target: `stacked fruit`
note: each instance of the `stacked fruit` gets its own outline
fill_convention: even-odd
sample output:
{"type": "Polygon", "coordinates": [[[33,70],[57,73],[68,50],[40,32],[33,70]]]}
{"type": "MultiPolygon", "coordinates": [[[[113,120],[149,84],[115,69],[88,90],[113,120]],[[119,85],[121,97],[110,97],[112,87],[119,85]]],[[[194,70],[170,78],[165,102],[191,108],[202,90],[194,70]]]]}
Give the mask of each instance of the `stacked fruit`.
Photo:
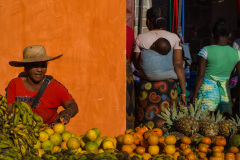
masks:
{"type": "Polygon", "coordinates": [[[169,156],[167,155],[163,155],[163,153],[162,152],[165,146],[161,145],[161,142],[162,138],[166,138],[162,136],[163,133],[161,129],[157,128],[152,129],[151,127],[143,126],[141,127],[136,127],[135,130],[130,129],[126,130],[125,134],[120,134],[122,135],[117,136],[117,149],[122,152],[128,152],[131,158],[132,157],[137,157],[146,159],[155,158],[169,158],[169,156]]]}
{"type": "Polygon", "coordinates": [[[13,142],[12,141],[9,137],[9,136],[3,133],[0,133],[0,159],[8,160],[13,159],[19,159],[21,158],[21,154],[19,154],[17,147],[15,147],[13,142]]]}

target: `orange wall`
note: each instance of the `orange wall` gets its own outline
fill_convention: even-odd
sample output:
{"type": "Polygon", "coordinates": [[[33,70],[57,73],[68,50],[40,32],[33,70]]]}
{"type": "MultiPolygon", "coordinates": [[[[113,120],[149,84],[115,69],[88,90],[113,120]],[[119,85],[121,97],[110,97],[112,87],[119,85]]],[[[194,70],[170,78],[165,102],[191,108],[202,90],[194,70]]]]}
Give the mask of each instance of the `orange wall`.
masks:
{"type": "Polygon", "coordinates": [[[126,0],[120,0],[40,0],[0,0],[0,33],[1,37],[0,48],[1,79],[0,88],[0,94],[5,95],[5,89],[10,80],[16,77],[24,69],[12,67],[7,63],[11,60],[22,60],[22,52],[25,47],[29,45],[38,44],[44,45],[49,56],[55,56],[62,52],[64,56],[57,60],[49,62],[47,74],[52,75],[66,87],[75,99],[79,107],[79,112],[77,116],[73,118],[67,126],[67,130],[79,135],[94,127],[98,127],[102,131],[102,135],[115,136],[125,131],[126,124],[125,101],[126,90],[125,87],[125,76],[126,78],[125,68],[126,64],[125,59],[125,52],[126,0]]]}

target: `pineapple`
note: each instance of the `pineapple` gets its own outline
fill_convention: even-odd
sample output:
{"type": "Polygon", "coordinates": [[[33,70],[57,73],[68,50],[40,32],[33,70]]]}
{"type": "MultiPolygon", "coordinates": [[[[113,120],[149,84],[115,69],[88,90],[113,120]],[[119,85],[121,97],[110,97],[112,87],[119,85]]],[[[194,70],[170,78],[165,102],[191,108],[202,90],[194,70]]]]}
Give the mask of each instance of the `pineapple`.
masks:
{"type": "Polygon", "coordinates": [[[216,117],[213,111],[211,117],[207,117],[199,120],[199,126],[200,124],[199,133],[202,134],[204,136],[212,138],[218,135],[219,129],[219,127],[217,123],[220,121],[225,119],[225,117],[223,117],[223,115],[219,112],[221,111],[218,111],[216,117]]]}
{"type": "Polygon", "coordinates": [[[161,112],[160,114],[156,115],[167,122],[164,123],[164,128],[168,129],[168,132],[175,132],[176,130],[176,121],[181,117],[185,116],[187,113],[187,108],[185,107],[183,107],[178,113],[175,105],[174,103],[173,106],[172,110],[169,108],[163,108],[165,109],[164,111],[166,112],[161,112]]]}
{"type": "Polygon", "coordinates": [[[206,118],[199,120],[199,133],[206,137],[212,138],[218,135],[219,129],[219,127],[217,123],[209,118],[206,118]]]}
{"type": "Polygon", "coordinates": [[[168,109],[165,109],[165,113],[163,112],[157,115],[164,120],[166,120],[165,124],[164,124],[169,130],[169,132],[173,132],[176,131],[188,136],[192,135],[194,133],[198,132],[199,128],[199,125],[197,120],[201,119],[202,117],[206,117],[209,113],[209,111],[205,109],[206,110],[202,110],[202,107],[196,104],[194,108],[191,104],[190,107],[182,107],[182,108],[178,113],[174,104],[172,110],[168,109]]]}
{"type": "Polygon", "coordinates": [[[230,137],[230,136],[235,134],[237,131],[237,126],[235,122],[231,120],[220,120],[222,121],[218,122],[219,128],[219,135],[221,135],[225,137],[226,138],[230,137]]]}
{"type": "Polygon", "coordinates": [[[199,130],[199,125],[198,120],[199,120],[208,116],[209,112],[209,110],[207,109],[202,110],[202,105],[200,105],[198,106],[196,102],[194,107],[192,104],[188,107],[188,110],[187,115],[178,119],[176,125],[177,125],[176,127],[177,131],[178,131],[188,136],[192,136],[193,134],[198,132],[199,130]]]}
{"type": "Polygon", "coordinates": [[[240,119],[238,115],[236,113],[235,120],[232,116],[231,118],[233,122],[234,120],[235,124],[236,122],[237,128],[236,134],[240,134],[240,119]]]}
{"type": "Polygon", "coordinates": [[[182,133],[186,135],[186,136],[190,136],[199,131],[199,124],[197,120],[195,120],[197,119],[191,116],[185,116],[180,118],[179,118],[176,123],[176,129],[177,131],[182,133]]]}

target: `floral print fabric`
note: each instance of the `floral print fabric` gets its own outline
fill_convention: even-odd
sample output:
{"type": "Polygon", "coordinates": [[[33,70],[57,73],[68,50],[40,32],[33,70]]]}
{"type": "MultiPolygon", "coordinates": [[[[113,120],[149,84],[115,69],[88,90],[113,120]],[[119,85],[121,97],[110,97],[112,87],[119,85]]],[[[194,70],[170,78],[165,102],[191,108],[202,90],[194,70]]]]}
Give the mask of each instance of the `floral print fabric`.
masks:
{"type": "Polygon", "coordinates": [[[173,104],[173,103],[177,104],[177,99],[178,95],[176,82],[172,79],[167,79],[169,80],[165,80],[156,82],[141,81],[141,85],[139,95],[139,102],[137,110],[137,124],[146,124],[152,126],[153,128],[155,127],[160,128],[164,130],[163,125],[164,120],[163,120],[156,115],[160,113],[160,112],[164,112],[164,108],[171,108],[173,104]]]}

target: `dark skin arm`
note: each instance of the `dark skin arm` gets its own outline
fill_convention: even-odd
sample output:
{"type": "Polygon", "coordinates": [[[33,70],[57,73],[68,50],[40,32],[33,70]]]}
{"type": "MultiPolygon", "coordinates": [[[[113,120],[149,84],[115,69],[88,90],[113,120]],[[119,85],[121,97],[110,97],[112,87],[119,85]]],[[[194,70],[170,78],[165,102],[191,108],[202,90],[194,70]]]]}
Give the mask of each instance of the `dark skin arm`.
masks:
{"type": "Polygon", "coordinates": [[[140,60],[140,52],[133,52],[132,60],[135,68],[138,70],[140,69],[140,62],[139,64],[140,60]]]}
{"type": "Polygon", "coordinates": [[[61,121],[65,124],[69,123],[70,119],[71,118],[75,116],[78,112],[78,107],[75,101],[74,100],[70,100],[66,102],[63,104],[63,108],[66,110],[61,111],[57,116],[55,119],[55,121],[59,122],[61,121]],[[64,118],[63,119],[63,120],[60,119],[64,118]]]}
{"type": "Polygon", "coordinates": [[[199,56],[198,73],[196,78],[195,85],[194,89],[192,102],[195,102],[196,98],[197,98],[198,92],[203,82],[205,73],[206,66],[207,62],[206,59],[200,56],[199,56]]]}
{"type": "Polygon", "coordinates": [[[239,94],[240,86],[240,62],[238,62],[235,68],[236,68],[238,77],[238,81],[233,91],[232,98],[232,103],[236,103],[235,102],[239,94]]]}
{"type": "Polygon", "coordinates": [[[8,106],[6,111],[8,112],[8,115],[11,115],[13,111],[13,107],[12,104],[8,103],[8,106]]]}
{"type": "Polygon", "coordinates": [[[180,49],[174,49],[173,54],[173,61],[174,69],[178,77],[179,82],[181,90],[182,91],[180,97],[179,106],[182,102],[182,105],[186,106],[187,105],[186,98],[186,92],[185,79],[185,75],[183,66],[182,55],[182,50],[180,49]]]}

